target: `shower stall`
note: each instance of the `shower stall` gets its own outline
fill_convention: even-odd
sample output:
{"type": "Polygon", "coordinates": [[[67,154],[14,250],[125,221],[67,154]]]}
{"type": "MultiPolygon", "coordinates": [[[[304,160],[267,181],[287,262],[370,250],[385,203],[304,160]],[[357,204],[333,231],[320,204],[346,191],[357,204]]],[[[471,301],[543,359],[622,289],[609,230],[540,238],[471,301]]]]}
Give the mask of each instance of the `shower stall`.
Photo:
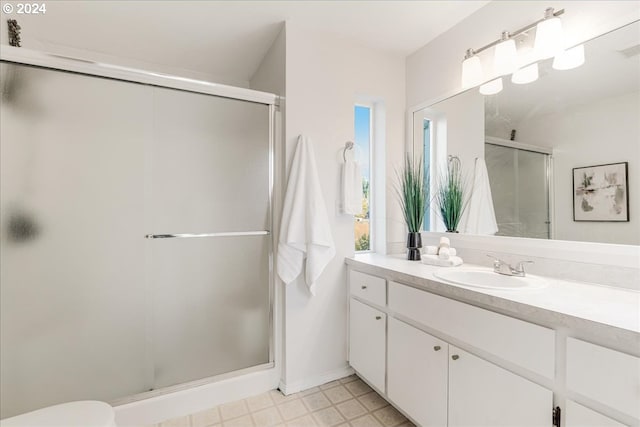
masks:
{"type": "Polygon", "coordinates": [[[535,147],[488,137],[485,146],[485,157],[494,205],[495,212],[499,230],[495,235],[548,239],[552,238],[551,233],[550,183],[551,165],[550,152],[542,147],[535,147]]]}
{"type": "Polygon", "coordinates": [[[76,61],[4,47],[1,66],[0,227],[1,418],[66,401],[96,399],[120,404],[225,377],[274,367],[272,240],[273,132],[276,96],[269,94],[76,61]]]}

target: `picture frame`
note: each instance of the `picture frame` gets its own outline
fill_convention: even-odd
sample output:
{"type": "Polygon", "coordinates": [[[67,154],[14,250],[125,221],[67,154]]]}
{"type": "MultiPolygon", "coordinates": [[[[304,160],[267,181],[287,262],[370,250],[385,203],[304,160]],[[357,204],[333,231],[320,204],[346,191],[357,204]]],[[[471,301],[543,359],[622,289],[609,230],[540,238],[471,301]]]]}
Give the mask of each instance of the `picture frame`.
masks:
{"type": "Polygon", "coordinates": [[[629,222],[628,162],[606,164],[573,168],[573,220],[577,222],[629,222]]]}

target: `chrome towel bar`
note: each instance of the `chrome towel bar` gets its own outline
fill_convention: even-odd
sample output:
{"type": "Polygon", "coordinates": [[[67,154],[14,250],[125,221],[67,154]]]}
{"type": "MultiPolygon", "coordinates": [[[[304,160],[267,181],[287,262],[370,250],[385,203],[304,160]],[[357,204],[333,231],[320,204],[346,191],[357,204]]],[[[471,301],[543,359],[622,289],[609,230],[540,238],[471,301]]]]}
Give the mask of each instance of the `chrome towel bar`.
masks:
{"type": "Polygon", "coordinates": [[[200,234],[146,234],[144,238],[151,239],[179,238],[191,238],[214,237],[223,237],[244,236],[248,236],[267,235],[271,232],[267,230],[258,230],[260,231],[232,232],[206,233],[200,234]]]}

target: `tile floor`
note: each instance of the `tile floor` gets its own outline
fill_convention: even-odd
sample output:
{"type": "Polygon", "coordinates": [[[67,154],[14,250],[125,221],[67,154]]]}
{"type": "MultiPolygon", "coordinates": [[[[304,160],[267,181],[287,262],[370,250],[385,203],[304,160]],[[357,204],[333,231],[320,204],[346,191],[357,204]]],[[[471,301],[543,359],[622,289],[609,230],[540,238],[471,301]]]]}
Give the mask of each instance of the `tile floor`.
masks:
{"type": "Polygon", "coordinates": [[[165,421],[153,427],[256,427],[281,426],[302,427],[330,426],[373,427],[414,427],[414,425],[374,391],[354,375],[327,384],[287,396],[276,390],[242,400],[225,404],[194,414],[165,421]]]}

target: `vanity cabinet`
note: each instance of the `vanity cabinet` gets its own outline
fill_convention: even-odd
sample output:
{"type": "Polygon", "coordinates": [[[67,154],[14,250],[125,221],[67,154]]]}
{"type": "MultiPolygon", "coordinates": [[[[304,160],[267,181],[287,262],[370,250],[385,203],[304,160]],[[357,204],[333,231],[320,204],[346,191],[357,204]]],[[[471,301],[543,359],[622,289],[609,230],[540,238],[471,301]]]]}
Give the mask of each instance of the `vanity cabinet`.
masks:
{"type": "Polygon", "coordinates": [[[565,427],[625,427],[625,425],[614,420],[577,403],[568,399],[565,406],[565,427]]]}
{"type": "Polygon", "coordinates": [[[387,393],[390,400],[404,411],[421,426],[540,426],[549,424],[552,395],[551,391],[403,322],[389,317],[388,338],[388,366],[387,393]]]}
{"type": "Polygon", "coordinates": [[[350,320],[349,361],[352,367],[372,385],[383,393],[385,389],[386,339],[386,314],[376,309],[351,298],[350,303],[350,320]]]}

